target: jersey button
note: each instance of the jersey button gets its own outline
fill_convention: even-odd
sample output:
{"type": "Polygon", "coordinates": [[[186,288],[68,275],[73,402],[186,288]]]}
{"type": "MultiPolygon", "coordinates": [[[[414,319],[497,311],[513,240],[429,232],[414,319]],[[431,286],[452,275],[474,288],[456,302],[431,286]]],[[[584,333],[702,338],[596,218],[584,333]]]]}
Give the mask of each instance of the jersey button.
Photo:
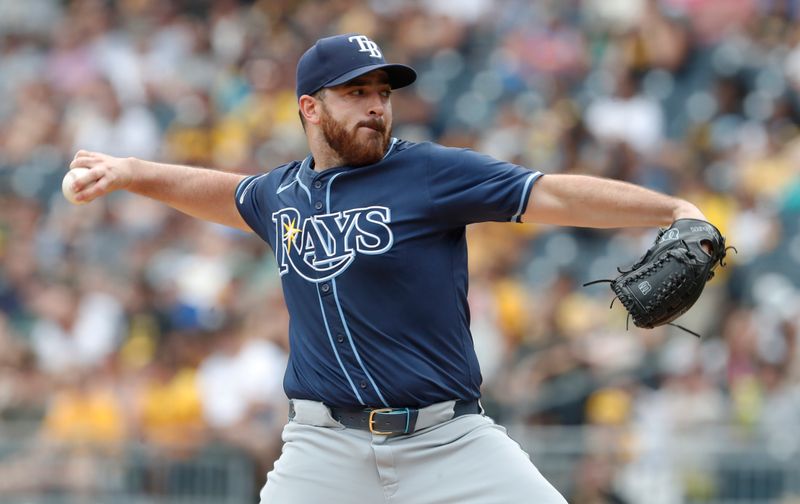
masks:
{"type": "Polygon", "coordinates": [[[317,201],[314,205],[315,209],[317,210],[321,210],[323,206],[322,202],[321,201],[317,201]]]}
{"type": "Polygon", "coordinates": [[[319,189],[322,187],[322,182],[318,180],[314,182],[314,188],[319,189]]]}
{"type": "Polygon", "coordinates": [[[325,293],[329,292],[330,288],[330,285],[326,283],[321,285],[321,291],[325,293]]]}
{"type": "Polygon", "coordinates": [[[343,343],[345,339],[343,335],[342,334],[338,334],[337,336],[337,340],[339,343],[343,343]]]}
{"type": "Polygon", "coordinates": [[[365,389],[367,388],[367,384],[366,381],[362,380],[359,385],[361,387],[359,388],[365,389]]]}

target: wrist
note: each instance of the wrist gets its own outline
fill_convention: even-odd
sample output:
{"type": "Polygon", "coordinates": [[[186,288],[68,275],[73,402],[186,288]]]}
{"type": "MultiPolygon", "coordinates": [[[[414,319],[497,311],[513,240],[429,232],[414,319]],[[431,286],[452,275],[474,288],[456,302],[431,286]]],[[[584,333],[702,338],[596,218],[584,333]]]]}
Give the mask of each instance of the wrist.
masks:
{"type": "Polygon", "coordinates": [[[133,192],[136,192],[137,188],[137,181],[141,181],[141,179],[145,177],[145,166],[146,162],[133,157],[120,158],[119,166],[120,168],[118,178],[119,184],[119,188],[133,192]]]}
{"type": "Polygon", "coordinates": [[[679,219],[685,219],[687,218],[708,221],[704,214],[700,211],[698,207],[688,201],[682,200],[678,200],[678,203],[672,213],[672,220],[673,222],[679,219]]]}

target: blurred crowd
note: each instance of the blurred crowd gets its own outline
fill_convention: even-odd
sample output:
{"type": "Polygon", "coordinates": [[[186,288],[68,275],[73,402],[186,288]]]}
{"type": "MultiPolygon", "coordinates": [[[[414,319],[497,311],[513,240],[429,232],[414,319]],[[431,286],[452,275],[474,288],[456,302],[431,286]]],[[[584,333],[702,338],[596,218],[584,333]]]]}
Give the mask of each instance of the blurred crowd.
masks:
{"type": "MultiPolygon", "coordinates": [[[[485,224],[469,228],[472,326],[484,376],[484,406],[499,421],[510,424],[612,426],[625,434],[626,456],[603,462],[627,467],[670,448],[677,435],[711,425],[732,425],[757,438],[778,458],[800,451],[800,291],[800,5],[792,0],[168,0],[0,0],[0,345],[0,426],[27,425],[38,443],[74,453],[72,469],[43,479],[35,449],[0,459],[0,492],[87,486],[87,451],[114,452],[131,443],[146,443],[181,459],[217,444],[235,448],[256,462],[259,483],[279,452],[287,405],[280,385],[287,355],[287,319],[271,250],[252,235],[193,220],[152,201],[122,193],[82,206],[69,205],[60,193],[60,181],[76,149],[85,149],[248,174],[261,172],[308,153],[294,97],[295,61],[319,36],[358,31],[378,41],[389,60],[409,63],[420,72],[417,84],[393,95],[396,137],[468,147],[548,173],[582,173],[626,180],[694,201],[735,247],[697,305],[679,322],[704,336],[701,340],[670,327],[646,331],[631,326],[605,286],[580,287],[634,261],[655,237],[655,229],[599,230],[485,224]]],[[[596,471],[590,457],[570,494],[570,502],[657,502],[612,471],[596,471]]],[[[700,496],[726,493],[691,464],[676,491],[700,496]]]]}

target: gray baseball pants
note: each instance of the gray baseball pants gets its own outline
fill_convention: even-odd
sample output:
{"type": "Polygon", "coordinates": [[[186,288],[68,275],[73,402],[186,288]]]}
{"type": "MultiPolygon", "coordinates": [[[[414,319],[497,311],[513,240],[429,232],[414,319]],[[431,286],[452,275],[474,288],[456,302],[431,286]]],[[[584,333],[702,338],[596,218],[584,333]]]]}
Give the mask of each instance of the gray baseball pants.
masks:
{"type": "Polygon", "coordinates": [[[315,401],[293,400],[295,416],[284,428],[282,455],[267,476],[267,482],[261,492],[261,504],[520,504],[567,504],[565,500],[534,466],[529,457],[507,434],[505,429],[484,415],[470,414],[453,418],[453,400],[421,409],[417,421],[417,431],[409,435],[387,436],[344,427],[333,418],[327,406],[315,401]]]}

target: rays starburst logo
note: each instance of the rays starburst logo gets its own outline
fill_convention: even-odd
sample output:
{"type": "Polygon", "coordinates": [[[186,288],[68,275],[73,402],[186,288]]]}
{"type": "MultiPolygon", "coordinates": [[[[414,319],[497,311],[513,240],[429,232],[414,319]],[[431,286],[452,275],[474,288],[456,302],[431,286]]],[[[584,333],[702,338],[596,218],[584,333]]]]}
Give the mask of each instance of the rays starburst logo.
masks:
{"type": "Polygon", "coordinates": [[[287,274],[292,270],[308,281],[318,283],[337,276],[347,269],[359,254],[368,255],[383,254],[393,246],[393,234],[389,225],[391,221],[391,212],[387,207],[373,206],[313,216],[302,219],[299,210],[290,206],[272,214],[272,219],[275,224],[276,237],[280,238],[275,248],[276,257],[281,275],[287,274]]]}
{"type": "Polygon", "coordinates": [[[292,219],[291,221],[283,224],[284,230],[283,240],[286,244],[288,254],[291,253],[292,245],[295,244],[295,241],[298,235],[302,233],[302,230],[296,227],[296,223],[297,219],[292,219]]]}

